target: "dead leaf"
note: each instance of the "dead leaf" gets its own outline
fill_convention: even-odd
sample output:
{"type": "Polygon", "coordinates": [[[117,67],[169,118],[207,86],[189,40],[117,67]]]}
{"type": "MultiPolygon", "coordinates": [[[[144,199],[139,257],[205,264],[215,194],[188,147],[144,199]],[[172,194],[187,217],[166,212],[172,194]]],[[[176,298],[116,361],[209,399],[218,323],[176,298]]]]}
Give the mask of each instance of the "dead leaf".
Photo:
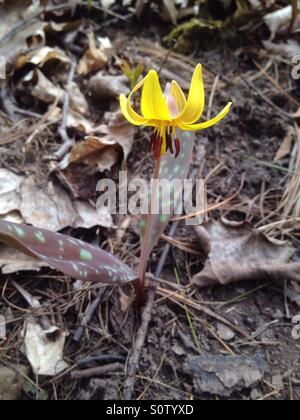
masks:
{"type": "Polygon", "coordinates": [[[64,90],[54,84],[47,78],[45,76],[39,69],[35,69],[27,74],[24,78],[22,83],[25,88],[29,91],[31,95],[44,102],[49,103],[53,103],[57,97],[61,103],[64,96],[64,90]]]}
{"type": "Polygon", "coordinates": [[[6,169],[0,169],[0,215],[3,215],[15,210],[19,209],[21,201],[20,195],[18,191],[22,181],[23,181],[23,178],[6,169]]]}
{"type": "Polygon", "coordinates": [[[122,93],[127,94],[129,93],[128,80],[126,76],[122,75],[117,76],[107,75],[103,74],[103,72],[99,72],[90,79],[90,88],[94,98],[103,104],[103,101],[109,101],[115,99],[122,93]]]}
{"type": "Polygon", "coordinates": [[[113,222],[112,217],[108,209],[106,208],[101,209],[97,209],[90,204],[86,202],[77,200],[74,204],[76,210],[79,216],[79,220],[78,218],[75,225],[88,229],[96,226],[100,226],[108,228],[113,228],[113,222]]]}
{"type": "Polygon", "coordinates": [[[195,228],[201,244],[205,243],[205,247],[201,246],[203,250],[210,250],[203,270],[192,279],[193,283],[201,287],[209,285],[218,284],[224,285],[236,282],[249,280],[264,279],[299,279],[300,269],[300,264],[293,263],[287,264],[295,250],[287,244],[281,244],[275,243],[254,228],[247,222],[241,223],[234,223],[225,221],[211,222],[204,226],[200,226],[195,228]]]}
{"type": "Polygon", "coordinates": [[[40,271],[44,267],[48,267],[47,264],[39,260],[30,257],[13,248],[4,245],[0,245],[0,266],[2,274],[12,274],[17,272],[26,271],[40,271]]]}
{"type": "Polygon", "coordinates": [[[1,315],[0,316],[0,340],[6,340],[6,320],[5,316],[1,315]]]}
{"type": "Polygon", "coordinates": [[[292,39],[289,39],[289,40],[285,42],[277,43],[276,44],[269,41],[262,41],[264,46],[267,50],[271,52],[290,59],[298,55],[300,55],[300,47],[298,42],[292,39]]]}
{"type": "Polygon", "coordinates": [[[105,49],[101,45],[97,48],[94,32],[90,32],[87,34],[89,47],[80,61],[77,70],[78,74],[83,75],[87,75],[92,72],[98,71],[104,68],[108,62],[108,58],[105,53],[105,49]]]}
{"type": "Polygon", "coordinates": [[[274,157],[274,162],[277,162],[289,155],[291,152],[293,142],[294,138],[295,135],[294,130],[291,126],[287,134],[284,139],[283,142],[280,147],[276,154],[275,159],[274,157]]]}
{"type": "Polygon", "coordinates": [[[193,377],[194,386],[197,393],[207,393],[224,397],[230,397],[232,393],[253,387],[261,381],[267,369],[266,363],[258,353],[252,358],[244,356],[238,356],[216,355],[209,353],[198,356],[189,356],[184,366],[184,370],[193,377]]]}
{"type": "Polygon", "coordinates": [[[31,64],[37,67],[41,68],[47,63],[54,60],[66,65],[70,63],[70,59],[69,58],[64,51],[56,47],[55,48],[44,46],[44,47],[31,51],[23,55],[20,55],[15,63],[16,69],[19,69],[26,65],[31,64]]]}
{"type": "Polygon", "coordinates": [[[163,0],[162,4],[163,8],[163,16],[168,20],[170,20],[175,26],[177,23],[177,19],[178,13],[174,3],[174,0],[163,0]]]}
{"type": "Polygon", "coordinates": [[[25,353],[31,365],[33,370],[36,375],[55,376],[67,369],[68,365],[63,359],[63,354],[67,333],[63,331],[55,326],[53,326],[45,330],[32,318],[25,322],[22,334],[25,346],[25,353]]]}
{"type": "Polygon", "coordinates": [[[4,366],[0,366],[0,401],[20,401],[23,390],[26,383],[26,378],[29,374],[29,368],[26,366],[16,364],[12,364],[11,367],[4,366]]]}
{"type": "MultiPolygon", "coordinates": [[[[269,13],[264,16],[264,20],[269,29],[271,33],[271,38],[269,39],[273,40],[275,37],[277,33],[281,33],[285,30],[287,30],[291,21],[292,17],[292,6],[290,5],[283,8],[281,8],[273,12],[269,13]]],[[[298,28],[299,26],[300,18],[298,15],[297,21],[295,24],[294,28],[298,28]]]]}

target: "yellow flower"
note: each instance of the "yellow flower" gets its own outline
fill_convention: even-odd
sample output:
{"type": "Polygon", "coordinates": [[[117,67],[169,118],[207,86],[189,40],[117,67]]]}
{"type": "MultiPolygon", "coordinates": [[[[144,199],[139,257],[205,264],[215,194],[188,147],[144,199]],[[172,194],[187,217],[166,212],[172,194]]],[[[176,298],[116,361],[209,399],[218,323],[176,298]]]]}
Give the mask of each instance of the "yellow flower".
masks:
{"type": "Polygon", "coordinates": [[[205,96],[202,72],[202,67],[199,63],[195,70],[192,79],[189,94],[187,100],[182,90],[176,81],[167,84],[164,94],[160,85],[158,74],[154,70],[150,70],[146,77],[136,85],[127,98],[124,94],[120,95],[120,104],[122,112],[127,120],[131,123],[138,126],[146,125],[155,127],[155,133],[153,141],[154,154],[157,159],[169,149],[173,154],[173,140],[175,141],[176,157],[180,150],[180,143],[176,136],[176,128],[187,131],[193,131],[205,129],[211,127],[216,124],[221,120],[229,113],[232,102],[228,103],[226,107],[215,117],[209,121],[197,123],[203,114],[205,103],[205,96]],[[142,87],[141,102],[141,116],[132,108],[131,101],[132,96],[142,87]]]}

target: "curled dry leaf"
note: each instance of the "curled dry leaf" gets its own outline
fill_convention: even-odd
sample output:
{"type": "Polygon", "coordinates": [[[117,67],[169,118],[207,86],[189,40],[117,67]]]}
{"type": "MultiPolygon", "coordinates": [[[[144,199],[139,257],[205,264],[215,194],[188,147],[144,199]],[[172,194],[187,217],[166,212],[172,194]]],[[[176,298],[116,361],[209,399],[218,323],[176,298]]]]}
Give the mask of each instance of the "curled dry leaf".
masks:
{"type": "MultiPolygon", "coordinates": [[[[58,184],[51,182],[38,185],[35,176],[32,175],[26,178],[15,174],[5,169],[0,169],[0,216],[6,220],[16,222],[25,222],[41,228],[47,228],[56,231],[61,230],[66,227],[77,227],[90,228],[95,226],[112,227],[113,223],[111,216],[106,209],[100,210],[95,208],[88,201],[75,200],[71,200],[68,193],[58,184]]],[[[10,272],[18,271],[17,269],[13,270],[13,261],[18,261],[18,257],[13,254],[11,259],[0,253],[0,264],[5,265],[10,272]],[[7,264],[5,264],[5,258],[7,258],[7,264]]],[[[28,267],[27,260],[19,259],[21,263],[21,267],[28,267]]]]}
{"type": "Polygon", "coordinates": [[[127,94],[129,93],[128,80],[126,76],[122,75],[115,76],[102,74],[104,73],[99,71],[96,75],[91,78],[90,83],[90,88],[94,98],[103,104],[103,101],[109,101],[115,99],[122,93],[127,94]]]}
{"type": "Polygon", "coordinates": [[[199,226],[195,228],[201,245],[202,250],[207,252],[207,259],[203,270],[192,279],[193,283],[201,287],[217,284],[224,285],[241,281],[261,279],[288,279],[299,280],[300,268],[300,264],[293,263],[288,263],[294,252],[293,248],[286,244],[281,244],[275,243],[267,237],[255,229],[248,223],[234,223],[225,221],[212,222],[204,226],[199,226]]]}
{"type": "Polygon", "coordinates": [[[38,260],[26,255],[19,251],[13,248],[0,244],[0,267],[2,274],[11,274],[16,273],[22,271],[40,271],[44,267],[48,267],[48,264],[42,261],[38,260]]]}
{"type": "Polygon", "coordinates": [[[35,69],[27,74],[24,78],[22,83],[25,88],[29,91],[31,95],[40,100],[46,103],[52,103],[58,98],[60,102],[64,96],[64,91],[49,80],[39,69],[35,69]]]}
{"type": "Polygon", "coordinates": [[[45,330],[33,319],[28,319],[24,325],[24,329],[22,334],[24,338],[25,352],[34,372],[36,375],[55,376],[68,368],[68,364],[63,359],[63,354],[67,333],[56,327],[52,326],[45,330]]]}
{"type": "Polygon", "coordinates": [[[54,60],[66,65],[70,63],[70,60],[63,50],[46,46],[41,48],[31,51],[23,55],[20,55],[17,60],[15,65],[17,70],[24,66],[30,64],[40,68],[50,61],[54,60]]]}
{"type": "Polygon", "coordinates": [[[88,136],[82,141],[76,144],[67,158],[64,162],[63,167],[66,168],[69,164],[82,162],[89,165],[96,165],[101,172],[106,170],[110,170],[117,162],[119,158],[118,147],[120,145],[123,151],[124,159],[126,161],[130,152],[131,152],[135,133],[134,127],[127,123],[122,116],[120,112],[115,113],[106,113],[105,116],[106,123],[99,126],[92,131],[96,134],[88,136]]]}
{"type": "MultiPolygon", "coordinates": [[[[105,53],[106,48],[104,43],[104,46],[100,41],[99,44],[101,45],[97,46],[96,43],[95,36],[93,32],[89,32],[87,35],[88,39],[88,48],[78,65],[77,72],[81,75],[87,75],[92,72],[101,70],[105,67],[108,61],[108,57],[105,53]]],[[[111,44],[110,47],[111,49],[111,44]]]]}
{"type": "MultiPolygon", "coordinates": [[[[269,29],[271,33],[271,40],[274,39],[277,33],[288,29],[292,18],[292,6],[290,5],[283,8],[279,9],[264,16],[264,20],[269,29]]],[[[294,28],[299,28],[300,16],[298,16],[295,23],[294,28]]],[[[298,7],[300,6],[300,2],[298,0],[298,7]]]]}

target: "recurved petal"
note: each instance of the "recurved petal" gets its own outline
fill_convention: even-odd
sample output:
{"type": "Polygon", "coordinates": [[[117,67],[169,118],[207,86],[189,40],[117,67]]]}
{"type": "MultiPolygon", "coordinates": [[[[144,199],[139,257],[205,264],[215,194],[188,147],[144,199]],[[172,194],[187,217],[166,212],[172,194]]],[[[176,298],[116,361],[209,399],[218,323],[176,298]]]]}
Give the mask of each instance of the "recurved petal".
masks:
{"type": "Polygon", "coordinates": [[[148,119],[161,120],[172,120],[165,100],[163,94],[156,71],[150,70],[145,80],[142,92],[141,105],[141,110],[144,117],[148,119]]]}
{"type": "Polygon", "coordinates": [[[183,109],[184,110],[186,103],[186,98],[182,90],[176,81],[172,81],[171,88],[171,93],[174,98],[176,102],[179,113],[182,113],[183,109]]]}
{"type": "Polygon", "coordinates": [[[196,131],[206,129],[211,127],[215,125],[224,118],[226,117],[226,116],[229,112],[232,105],[232,102],[231,102],[227,104],[227,105],[217,116],[210,120],[202,123],[196,124],[186,124],[182,122],[178,121],[176,121],[177,126],[183,130],[190,131],[196,131]]]}
{"type": "Polygon", "coordinates": [[[192,78],[188,99],[183,110],[181,114],[178,115],[177,119],[184,124],[192,124],[199,120],[203,113],[205,104],[205,96],[203,79],[202,70],[202,65],[198,64],[196,68],[192,78]]]}
{"type": "Polygon", "coordinates": [[[124,94],[120,94],[120,107],[122,112],[125,117],[131,124],[139,126],[143,125],[147,125],[148,119],[145,118],[136,113],[132,107],[130,101],[129,97],[128,99],[124,94]]]}

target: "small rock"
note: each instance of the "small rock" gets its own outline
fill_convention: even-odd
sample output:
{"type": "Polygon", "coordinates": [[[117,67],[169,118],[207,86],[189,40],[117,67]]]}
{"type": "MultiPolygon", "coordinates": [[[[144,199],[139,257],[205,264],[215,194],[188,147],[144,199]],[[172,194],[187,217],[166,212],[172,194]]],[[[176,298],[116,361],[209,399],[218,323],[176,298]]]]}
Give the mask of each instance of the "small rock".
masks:
{"type": "Polygon", "coordinates": [[[235,333],[234,332],[231,328],[220,322],[218,322],[217,325],[217,332],[220,338],[225,341],[230,341],[235,337],[235,333]]]}
{"type": "Polygon", "coordinates": [[[252,359],[244,356],[233,356],[215,355],[207,353],[200,356],[189,356],[184,366],[184,370],[189,374],[193,376],[194,387],[198,393],[202,392],[229,398],[233,392],[240,391],[244,389],[250,389],[262,380],[267,367],[266,363],[258,353],[252,359]]]}
{"type": "Polygon", "coordinates": [[[7,368],[9,367],[0,366],[0,401],[14,401],[19,400],[26,380],[25,377],[29,374],[29,370],[26,366],[18,365],[13,366],[16,369],[7,368]]]}

